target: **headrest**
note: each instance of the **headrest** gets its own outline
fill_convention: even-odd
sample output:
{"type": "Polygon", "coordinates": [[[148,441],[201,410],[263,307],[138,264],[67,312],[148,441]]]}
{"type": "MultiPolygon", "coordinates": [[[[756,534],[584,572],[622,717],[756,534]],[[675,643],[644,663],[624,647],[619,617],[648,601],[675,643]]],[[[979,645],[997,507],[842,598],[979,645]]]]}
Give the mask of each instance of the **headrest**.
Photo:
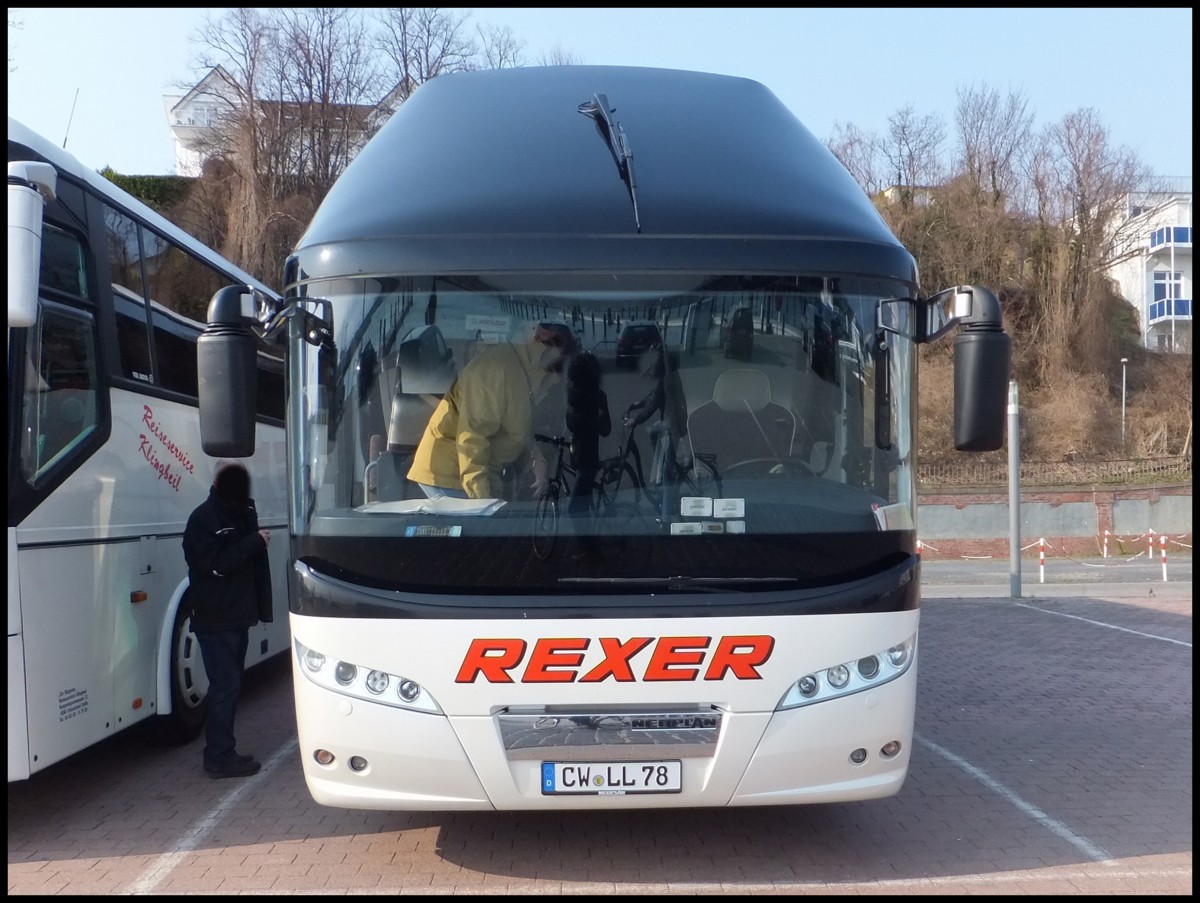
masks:
{"type": "Polygon", "coordinates": [[[730,369],[720,374],[715,383],[713,393],[713,400],[721,410],[731,412],[758,412],[771,402],[770,384],[767,376],[760,371],[749,369],[730,369]]]}

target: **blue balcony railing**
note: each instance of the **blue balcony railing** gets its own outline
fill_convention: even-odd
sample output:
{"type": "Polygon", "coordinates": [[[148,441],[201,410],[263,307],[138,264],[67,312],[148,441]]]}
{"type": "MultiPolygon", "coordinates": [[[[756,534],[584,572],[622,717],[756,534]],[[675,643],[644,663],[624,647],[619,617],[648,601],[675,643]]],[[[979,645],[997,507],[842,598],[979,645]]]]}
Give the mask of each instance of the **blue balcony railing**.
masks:
{"type": "Polygon", "coordinates": [[[1152,324],[1158,321],[1171,318],[1191,320],[1191,299],[1163,299],[1150,302],[1148,313],[1148,322],[1152,324]]]}
{"type": "Polygon", "coordinates": [[[1150,245],[1151,249],[1164,245],[1171,244],[1192,246],[1192,227],[1174,226],[1176,227],[1164,227],[1154,230],[1150,235],[1150,245]]]}

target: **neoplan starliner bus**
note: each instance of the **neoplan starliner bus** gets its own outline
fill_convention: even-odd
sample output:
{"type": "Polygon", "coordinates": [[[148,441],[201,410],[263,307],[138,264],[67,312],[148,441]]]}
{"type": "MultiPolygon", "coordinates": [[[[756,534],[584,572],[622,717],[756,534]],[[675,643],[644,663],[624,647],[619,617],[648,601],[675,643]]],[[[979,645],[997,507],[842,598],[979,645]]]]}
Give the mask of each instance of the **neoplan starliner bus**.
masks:
{"type": "MultiPolygon", "coordinates": [[[[784,804],[881,798],[898,792],[909,768],[917,675],[920,567],[915,545],[917,346],[955,328],[955,445],[969,451],[1001,446],[1010,348],[995,295],[969,285],[922,297],[914,264],[845,169],[764,86],[739,78],[668,70],[573,66],[442,75],[420,87],[344,172],[285,265],[285,304],[260,306],[261,327],[286,341],[294,689],[303,771],[314,799],[330,806],[395,809],[576,809],[784,804]],[[564,540],[543,560],[531,542],[536,502],[526,487],[535,434],[562,435],[562,377],[512,407],[532,412],[526,452],[513,461],[488,458],[490,424],[502,418],[478,393],[480,411],[458,411],[457,456],[490,474],[493,497],[430,500],[407,476],[424,424],[449,424],[440,396],[473,362],[564,329],[600,360],[613,421],[654,386],[656,354],[683,391],[685,412],[641,427],[669,446],[655,483],[670,500],[663,510],[633,481],[618,490],[644,517],[594,518],[600,536],[622,529],[639,553],[578,562],[564,540]],[[656,323],[663,342],[632,367],[615,366],[622,327],[637,320],[656,323]],[[748,307],[754,332],[743,360],[724,357],[721,320],[748,307]],[[716,469],[715,493],[676,492],[700,455],[716,469]],[[438,327],[429,360],[404,348],[403,336],[422,326],[438,327]]],[[[245,373],[256,339],[232,288],[212,304],[200,372],[245,373]]],[[[249,379],[205,413],[205,445],[249,452],[252,440],[249,379]]],[[[617,455],[621,429],[613,429],[600,454],[617,455]]]]}
{"type": "MultiPolygon", "coordinates": [[[[200,448],[196,348],[211,295],[225,284],[242,283],[269,297],[266,287],[51,143],[10,118],[8,122],[8,502],[7,545],[8,781],[20,780],[152,716],[166,738],[181,741],[194,737],[204,721],[207,681],[183,602],[189,584],[180,542],[187,517],[209,492],[215,463],[200,448]]],[[[259,397],[247,400],[258,450],[248,464],[262,526],[281,530],[286,523],[282,361],[264,351],[248,358],[250,369],[262,369],[259,397]]],[[[276,606],[275,622],[252,629],[248,665],[287,650],[286,550],[271,550],[276,606]]]]}

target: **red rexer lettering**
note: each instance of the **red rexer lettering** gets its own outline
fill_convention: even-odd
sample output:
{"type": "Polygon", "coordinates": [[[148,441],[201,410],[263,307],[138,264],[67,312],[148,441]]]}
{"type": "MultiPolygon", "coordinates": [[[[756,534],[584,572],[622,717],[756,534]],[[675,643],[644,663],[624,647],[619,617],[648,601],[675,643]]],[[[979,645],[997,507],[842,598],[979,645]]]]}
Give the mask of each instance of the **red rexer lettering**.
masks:
{"type": "Polygon", "coordinates": [[[520,638],[478,638],[471,640],[455,679],[458,684],[469,684],[481,680],[491,683],[598,683],[611,679],[617,682],[721,680],[728,675],[740,680],[761,680],[758,668],[768,660],[773,652],[774,638],[766,635],[720,636],[714,645],[712,636],[598,638],[600,660],[583,671],[593,639],[585,637],[540,638],[531,645],[520,638]],[[652,648],[640,665],[635,665],[635,658],[652,644],[652,648]]]}

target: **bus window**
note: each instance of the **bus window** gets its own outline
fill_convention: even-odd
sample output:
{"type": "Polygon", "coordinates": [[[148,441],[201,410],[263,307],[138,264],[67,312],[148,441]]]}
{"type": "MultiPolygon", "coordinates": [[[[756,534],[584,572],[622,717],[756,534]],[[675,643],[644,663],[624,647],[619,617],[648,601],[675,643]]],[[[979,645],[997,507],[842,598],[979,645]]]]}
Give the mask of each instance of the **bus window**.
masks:
{"type": "Polygon", "coordinates": [[[124,290],[114,284],[113,289],[118,347],[120,358],[121,374],[125,377],[143,382],[153,382],[153,372],[146,326],[144,318],[144,306],[139,299],[131,300],[123,297],[124,290]]]}
{"type": "Polygon", "coordinates": [[[283,361],[268,354],[261,354],[258,363],[256,395],[256,408],[258,416],[283,421],[285,416],[285,391],[283,361]]]}
{"type": "Polygon", "coordinates": [[[97,377],[95,353],[95,331],[92,317],[85,313],[44,306],[38,323],[29,333],[28,359],[31,363],[23,403],[22,420],[21,475],[31,485],[80,445],[97,427],[97,377]]]}
{"type": "Polygon", "coordinates": [[[153,368],[151,359],[147,318],[144,302],[144,289],[141,260],[141,246],[138,236],[139,229],[136,222],[113,208],[104,206],[104,216],[108,240],[109,257],[114,299],[117,313],[117,330],[121,375],[144,382],[153,382],[153,368]]]}
{"type": "Polygon", "coordinates": [[[87,272],[83,247],[78,237],[47,223],[43,228],[40,282],[42,287],[63,293],[79,299],[89,300],[87,272]]]}
{"type": "Polygon", "coordinates": [[[160,387],[187,395],[191,398],[198,397],[198,379],[195,334],[181,335],[170,328],[170,322],[156,309],[153,313],[155,343],[158,365],[156,382],[160,387]]]}
{"type": "MultiPolygon", "coordinates": [[[[143,229],[143,240],[146,257],[147,296],[171,311],[202,324],[206,322],[208,305],[214,293],[228,283],[230,279],[150,230],[143,229]]],[[[160,360],[164,349],[158,348],[160,360]]]]}

